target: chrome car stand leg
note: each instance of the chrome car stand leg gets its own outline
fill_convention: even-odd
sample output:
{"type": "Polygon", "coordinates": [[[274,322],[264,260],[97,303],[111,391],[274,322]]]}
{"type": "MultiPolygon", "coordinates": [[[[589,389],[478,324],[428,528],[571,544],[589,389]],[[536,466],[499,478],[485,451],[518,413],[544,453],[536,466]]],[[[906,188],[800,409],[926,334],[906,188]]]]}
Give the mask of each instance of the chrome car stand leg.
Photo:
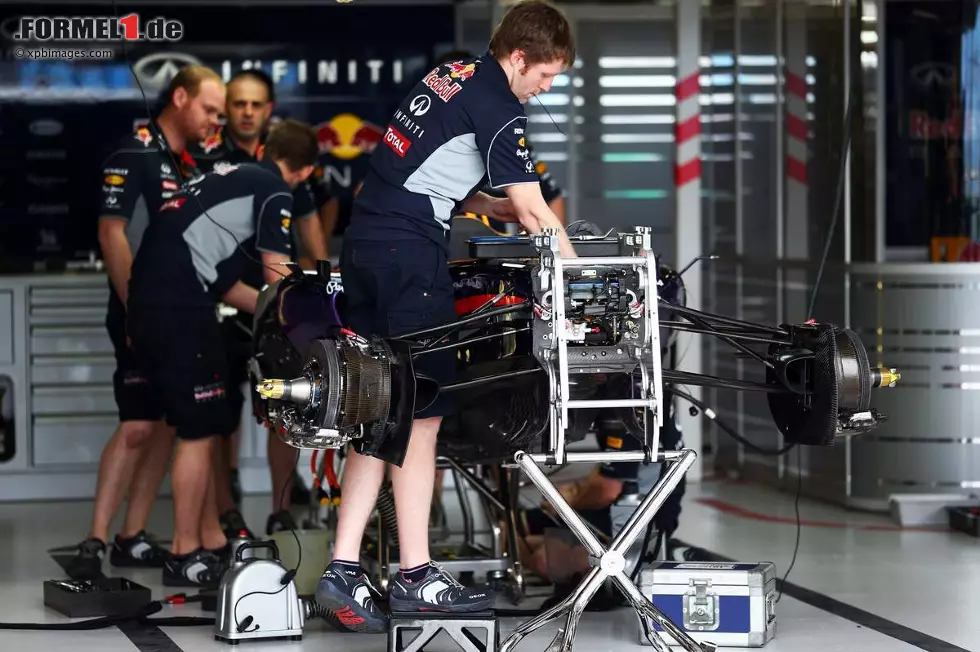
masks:
{"type": "MultiPolygon", "coordinates": [[[[669,468],[657,485],[648,493],[606,551],[576,512],[567,503],[530,454],[519,452],[515,455],[515,461],[589,552],[593,568],[574,591],[560,603],[536,617],[520,625],[499,647],[499,652],[510,652],[530,633],[566,614],[566,623],[547,648],[547,652],[570,652],[580,617],[589,602],[607,578],[611,578],[636,611],[642,621],[649,618],[670,634],[686,652],[714,652],[716,645],[709,643],[699,644],[671,621],[644,596],[625,572],[625,554],[641,534],[696,459],[694,450],[687,450],[659,452],[658,461],[669,463],[669,468]]],[[[670,649],[657,632],[647,628],[647,637],[658,652],[670,652],[670,649]]],[[[576,454],[568,454],[568,462],[575,462],[576,454]]],[[[590,454],[582,454],[583,459],[590,454]]]]}

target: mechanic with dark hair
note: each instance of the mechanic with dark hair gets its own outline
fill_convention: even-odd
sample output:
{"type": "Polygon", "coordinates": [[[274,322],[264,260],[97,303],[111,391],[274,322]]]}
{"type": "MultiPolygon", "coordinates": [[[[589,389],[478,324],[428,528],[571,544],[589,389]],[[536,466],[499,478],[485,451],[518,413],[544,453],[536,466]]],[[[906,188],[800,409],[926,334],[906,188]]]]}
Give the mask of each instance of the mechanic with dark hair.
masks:
{"type": "Polygon", "coordinates": [[[137,356],[159,395],[168,423],[176,428],[177,444],[171,473],[174,501],[174,538],[163,569],[163,583],[168,586],[215,586],[226,565],[202,541],[207,528],[218,523],[211,458],[213,435],[231,431],[238,416],[230,409],[226,384],[228,376],[224,342],[215,314],[219,300],[248,313],[254,312],[258,291],[242,281],[251,265],[262,265],[265,282],[273,282],[287,272],[279,266],[291,258],[290,226],[293,190],[310,176],[317,153],[317,136],[310,126],[288,119],[271,130],[259,162],[226,166],[193,183],[161,207],[161,219],[153,220],[132,269],[129,329],[137,356]],[[260,257],[251,261],[251,251],[257,251],[260,257]]]}
{"type": "MultiPolygon", "coordinates": [[[[495,30],[486,55],[436,66],[410,91],[396,111],[370,161],[370,169],[357,196],[342,250],[341,263],[348,328],[363,335],[393,335],[455,321],[454,290],[448,266],[450,230],[453,216],[467,210],[505,221],[518,221],[533,234],[550,227],[559,230],[561,255],[576,256],[561,224],[543,198],[539,178],[526,147],[524,103],[538,93],[549,90],[555,76],[574,64],[575,50],[570,24],[561,12],[547,1],[533,0],[513,5],[495,30]],[[508,199],[496,199],[477,191],[486,185],[505,191],[508,199]]],[[[315,599],[352,632],[383,632],[389,624],[359,560],[363,535],[389,462],[399,529],[399,568],[387,600],[392,611],[470,612],[490,608],[493,594],[483,588],[466,588],[430,560],[429,518],[435,473],[436,439],[442,419],[452,406],[441,398],[416,414],[404,458],[383,442],[357,440],[346,461],[333,558],[321,577],[315,599]]],[[[443,383],[453,380],[456,353],[448,350],[418,359],[416,371],[443,383]]]]}
{"type": "Polygon", "coordinates": [[[125,496],[129,495],[124,525],[112,542],[110,564],[120,567],[163,565],[162,549],[144,530],[160,485],[167,472],[174,436],[163,420],[155,389],[134,355],[126,332],[127,310],[131,297],[128,284],[132,262],[140,247],[149,224],[183,181],[201,174],[185,147],[205,136],[217,123],[225,101],[225,87],[219,75],[207,67],[189,66],[178,71],[161,97],[160,110],[150,123],[121,138],[103,165],[99,231],[99,241],[109,279],[109,296],[106,325],[117,360],[112,385],[121,423],[101,454],[91,530],[66,568],[71,577],[97,577],[109,541],[108,530],[125,496]]]}
{"type": "MultiPolygon", "coordinates": [[[[237,73],[227,82],[226,123],[219,131],[210,135],[192,150],[203,171],[221,170],[225,166],[256,161],[269,126],[275,102],[275,90],[271,78],[259,69],[247,69],[237,73]]],[[[241,422],[238,418],[234,431],[214,440],[214,459],[216,495],[222,528],[229,539],[243,533],[250,538],[255,538],[236,506],[240,499],[237,478],[238,451],[241,434],[241,422]]],[[[319,214],[329,199],[318,190],[316,201],[308,181],[302,181],[293,191],[292,221],[290,227],[294,246],[294,259],[305,268],[314,268],[316,260],[327,259],[326,243],[319,214]]],[[[272,483],[272,509],[266,523],[266,534],[298,528],[290,512],[293,485],[297,480],[295,450],[270,433],[267,442],[267,454],[272,483]]],[[[232,411],[239,416],[246,401],[242,386],[248,382],[248,362],[252,348],[252,314],[239,310],[235,315],[226,317],[221,321],[228,357],[228,375],[226,387],[232,411]]],[[[252,288],[261,289],[265,283],[261,267],[253,264],[241,280],[252,288]]],[[[259,253],[253,250],[249,254],[256,259],[259,253]]]]}
{"type": "MultiPolygon", "coordinates": [[[[539,176],[542,194],[546,202],[562,224],[566,224],[564,193],[557,181],[548,169],[547,163],[537,159],[530,137],[525,134],[525,142],[529,155],[529,159],[533,164],[539,176]]],[[[441,65],[473,58],[474,54],[467,50],[453,50],[441,54],[436,57],[436,64],[441,65]]],[[[485,185],[481,191],[495,198],[506,198],[506,193],[500,189],[485,185]]],[[[502,230],[491,220],[488,225],[497,230],[502,230]]],[[[479,217],[471,213],[470,217],[479,217]]]]}

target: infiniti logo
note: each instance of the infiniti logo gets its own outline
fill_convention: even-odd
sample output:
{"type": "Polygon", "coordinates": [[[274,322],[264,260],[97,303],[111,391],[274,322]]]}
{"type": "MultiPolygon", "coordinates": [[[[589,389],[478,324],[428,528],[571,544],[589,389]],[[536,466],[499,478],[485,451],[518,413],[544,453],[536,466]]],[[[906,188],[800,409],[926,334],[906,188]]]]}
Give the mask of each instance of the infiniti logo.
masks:
{"type": "Polygon", "coordinates": [[[192,55],[174,52],[162,52],[148,55],[137,61],[133,67],[134,73],[139,81],[147,90],[156,91],[164,89],[181,68],[188,65],[201,65],[200,61],[192,55]]]}
{"type": "Polygon", "coordinates": [[[937,62],[925,62],[912,67],[909,72],[910,77],[921,86],[925,88],[930,88],[934,86],[941,87],[949,86],[954,80],[956,75],[956,71],[953,65],[947,63],[937,62]]]}
{"type": "Polygon", "coordinates": [[[15,16],[4,19],[0,25],[0,37],[12,41],[15,39],[20,30],[20,16],[15,16]]]}
{"type": "Polygon", "coordinates": [[[431,99],[426,94],[421,94],[412,99],[409,106],[410,112],[414,115],[420,117],[427,113],[431,106],[431,99]]]}

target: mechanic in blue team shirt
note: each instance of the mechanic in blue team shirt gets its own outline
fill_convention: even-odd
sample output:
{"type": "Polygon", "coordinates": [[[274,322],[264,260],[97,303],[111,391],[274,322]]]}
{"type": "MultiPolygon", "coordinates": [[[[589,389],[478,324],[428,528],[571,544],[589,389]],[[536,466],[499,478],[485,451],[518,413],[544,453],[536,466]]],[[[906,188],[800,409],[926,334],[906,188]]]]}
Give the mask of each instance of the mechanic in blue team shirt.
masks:
{"type": "MultiPolygon", "coordinates": [[[[434,68],[407,95],[388,124],[354,204],[340,259],[349,328],[362,334],[394,335],[455,320],[453,285],[448,267],[450,226],[454,215],[469,211],[504,221],[517,221],[532,234],[547,228],[559,229],[561,255],[576,256],[558,218],[543,198],[538,175],[527,148],[524,103],[537,94],[549,90],[555,77],[575,63],[575,49],[570,25],[561,12],[547,1],[531,0],[511,6],[492,36],[486,55],[447,63],[434,68]],[[496,199],[478,191],[485,186],[505,191],[507,199],[496,199]]],[[[416,415],[404,460],[388,449],[384,440],[376,449],[360,440],[346,462],[333,559],[319,582],[315,598],[352,632],[383,632],[389,623],[359,562],[361,541],[388,463],[391,469],[399,529],[400,571],[392,582],[388,601],[391,611],[471,612],[490,608],[493,595],[483,588],[465,588],[431,561],[428,544],[430,507],[435,473],[436,437],[448,407],[439,400],[416,415]]],[[[417,371],[444,383],[452,381],[456,353],[432,354],[418,360],[417,371]]]]}
{"type": "MultiPolygon", "coordinates": [[[[255,162],[259,156],[271,122],[276,100],[274,82],[264,71],[253,68],[239,71],[227,81],[226,124],[190,150],[201,170],[208,173],[236,164],[255,162]]],[[[306,269],[313,269],[316,260],[327,260],[326,239],[321,227],[321,214],[330,198],[323,193],[320,184],[313,190],[308,180],[294,187],[290,236],[294,244],[293,259],[306,269]]],[[[234,538],[240,533],[255,538],[239,509],[240,493],[236,496],[238,451],[242,426],[238,419],[233,433],[227,433],[215,442],[216,491],[221,524],[226,537],[234,538]]],[[[295,450],[277,437],[269,435],[267,453],[272,482],[272,511],[266,521],[266,535],[298,527],[289,510],[296,474],[295,450]]],[[[234,414],[241,414],[245,399],[243,388],[248,381],[248,362],[252,352],[252,313],[238,310],[235,315],[222,319],[221,324],[225,337],[229,376],[226,388],[234,414]]],[[[265,284],[263,269],[258,264],[245,271],[243,283],[260,290],[265,284]]],[[[258,258],[258,252],[251,251],[252,258],[258,258]]]]}
{"type": "MultiPolygon", "coordinates": [[[[531,140],[527,137],[526,142],[529,158],[534,165],[539,178],[542,194],[546,202],[562,224],[566,224],[565,213],[564,191],[549,170],[545,162],[537,158],[531,140]]],[[[470,52],[465,50],[453,50],[441,54],[436,58],[437,64],[442,65],[466,59],[472,59],[474,55],[470,52]]],[[[480,190],[494,198],[506,198],[506,194],[502,188],[495,188],[488,185],[480,190]]],[[[499,231],[503,230],[491,221],[488,225],[499,231]]],[[[471,213],[471,217],[479,217],[471,213]]]]}
{"type": "Polygon", "coordinates": [[[171,473],[174,508],[174,537],[163,567],[164,586],[216,587],[227,565],[221,557],[229,552],[227,538],[218,527],[218,515],[212,471],[212,437],[231,431],[239,416],[232,410],[226,384],[228,375],[224,336],[214,314],[219,301],[252,314],[260,291],[248,283],[251,269],[260,268],[265,283],[273,283],[286,273],[279,266],[292,258],[291,226],[294,189],[308,180],[317,157],[317,135],[310,125],[287,119],[271,130],[258,162],[229,165],[191,182],[160,207],[161,216],[150,223],[132,267],[127,324],[134,351],[155,390],[167,423],[175,427],[177,440],[171,473]],[[209,527],[218,541],[206,542],[209,527]]]}

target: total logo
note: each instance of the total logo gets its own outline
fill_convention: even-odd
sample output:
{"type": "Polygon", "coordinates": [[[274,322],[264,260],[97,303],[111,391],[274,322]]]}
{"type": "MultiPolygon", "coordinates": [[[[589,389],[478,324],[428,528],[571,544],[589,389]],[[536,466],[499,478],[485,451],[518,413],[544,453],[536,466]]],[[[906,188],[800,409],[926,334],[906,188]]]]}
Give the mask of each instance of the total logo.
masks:
{"type": "Polygon", "coordinates": [[[336,116],[329,121],[317,126],[317,132],[319,151],[344,160],[354,159],[364,154],[371,154],[381,140],[383,133],[380,127],[364,121],[354,114],[345,113],[336,116]]]}
{"type": "Polygon", "coordinates": [[[174,198],[167,201],[162,204],[160,210],[176,210],[180,208],[186,201],[187,197],[182,196],[180,197],[174,198]]]}
{"type": "Polygon", "coordinates": [[[411,146],[411,142],[406,139],[398,130],[391,126],[389,126],[385,134],[384,139],[385,144],[389,146],[396,154],[403,158],[411,146]]]}

